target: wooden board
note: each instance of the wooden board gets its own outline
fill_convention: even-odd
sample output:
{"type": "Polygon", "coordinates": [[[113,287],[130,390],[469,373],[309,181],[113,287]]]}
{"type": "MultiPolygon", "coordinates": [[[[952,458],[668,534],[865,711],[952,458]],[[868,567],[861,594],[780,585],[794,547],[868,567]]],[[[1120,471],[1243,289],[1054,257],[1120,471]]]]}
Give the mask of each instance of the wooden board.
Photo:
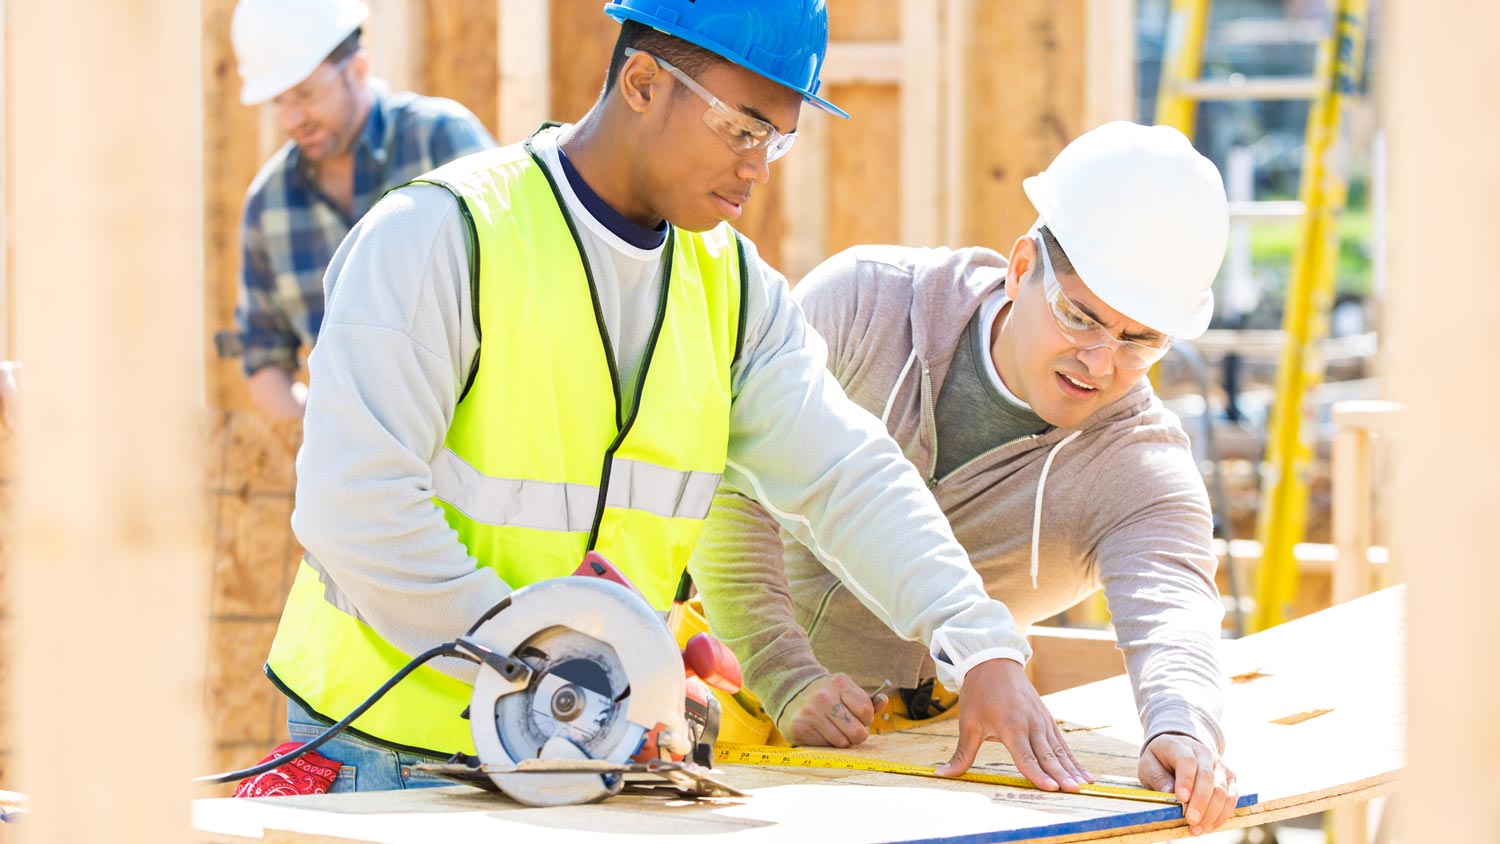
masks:
{"type": "MultiPolygon", "coordinates": [[[[557,840],[608,830],[611,840],[632,841],[691,834],[755,841],[824,840],[857,841],[1164,841],[1185,834],[1179,807],[869,772],[724,766],[721,775],[753,795],[747,799],[695,803],[626,796],[593,805],[539,810],[465,788],[262,800],[204,800],[195,806],[195,823],[211,842],[413,842],[439,840],[557,840]]],[[[1229,677],[1229,758],[1245,793],[1258,792],[1260,803],[1240,811],[1231,826],[1255,825],[1389,793],[1403,761],[1401,672],[1403,592],[1389,590],[1224,646],[1229,677]]],[[[1094,776],[1134,778],[1141,732],[1126,679],[1117,677],[1046,697],[1054,714],[1066,723],[1070,742],[1094,776]]],[[[854,754],[934,765],[947,759],[958,733],[955,721],[873,738],[854,754]]],[[[985,745],[979,770],[1014,772],[1000,745],[985,745]]]]}

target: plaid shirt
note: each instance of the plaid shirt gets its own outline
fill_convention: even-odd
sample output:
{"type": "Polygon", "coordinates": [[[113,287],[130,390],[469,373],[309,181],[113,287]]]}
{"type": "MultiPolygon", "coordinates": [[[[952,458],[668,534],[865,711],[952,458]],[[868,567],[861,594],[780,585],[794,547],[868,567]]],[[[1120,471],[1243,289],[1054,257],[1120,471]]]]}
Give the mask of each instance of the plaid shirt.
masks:
{"type": "Polygon", "coordinates": [[[453,159],[494,146],[493,139],[473,115],[453,101],[404,93],[391,94],[383,82],[371,81],[375,101],[355,149],[352,216],[345,216],[320,193],[295,143],[288,142],[261,169],[248,191],[242,227],[242,282],[235,316],[247,376],[268,365],[297,370],[299,348],[314,343],[323,317],[323,275],[335,251],[352,227],[385,192],[453,159]]]}

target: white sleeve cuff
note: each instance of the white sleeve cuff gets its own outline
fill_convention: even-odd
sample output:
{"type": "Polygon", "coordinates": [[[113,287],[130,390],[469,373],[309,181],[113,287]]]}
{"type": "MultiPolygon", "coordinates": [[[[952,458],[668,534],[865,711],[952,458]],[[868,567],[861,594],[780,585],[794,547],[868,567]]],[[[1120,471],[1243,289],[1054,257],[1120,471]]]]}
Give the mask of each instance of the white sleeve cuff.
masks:
{"type": "Polygon", "coordinates": [[[964,679],[970,670],[981,663],[994,659],[1010,659],[1023,666],[1027,663],[1027,656],[1017,648],[999,647],[983,650],[967,657],[956,666],[951,663],[935,638],[931,653],[936,667],[938,681],[946,688],[955,692],[960,691],[964,679]]]}

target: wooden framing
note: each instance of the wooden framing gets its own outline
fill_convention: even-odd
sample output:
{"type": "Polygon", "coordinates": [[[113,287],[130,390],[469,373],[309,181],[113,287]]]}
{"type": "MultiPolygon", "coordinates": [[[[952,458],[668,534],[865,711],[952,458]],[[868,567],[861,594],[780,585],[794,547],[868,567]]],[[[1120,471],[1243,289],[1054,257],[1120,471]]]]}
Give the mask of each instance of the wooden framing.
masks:
{"type": "Polygon", "coordinates": [[[550,36],[551,0],[499,0],[499,40],[498,49],[499,113],[496,137],[505,143],[523,138],[550,116],[550,36]]]}
{"type": "Polygon", "coordinates": [[[15,339],[27,373],[16,556],[12,691],[17,704],[18,778],[31,798],[24,839],[33,842],[188,842],[189,773],[202,769],[201,681],[205,571],[198,429],[201,371],[198,303],[202,269],[200,8],[171,0],[56,0],[7,8],[12,80],[12,236],[16,245],[15,284],[25,311],[15,339]],[[58,44],[66,42],[68,59],[59,62],[58,44]]]}
{"type": "Polygon", "coordinates": [[[1406,562],[1411,585],[1408,658],[1410,775],[1405,778],[1397,838],[1402,841],[1500,841],[1500,813],[1495,809],[1494,785],[1500,781],[1500,734],[1494,723],[1500,707],[1500,654],[1493,631],[1500,576],[1495,547],[1495,479],[1500,477],[1500,453],[1492,444],[1500,394],[1473,386],[1471,375],[1500,368],[1493,321],[1500,312],[1500,288],[1488,281],[1487,265],[1495,227],[1495,197],[1500,191],[1500,161],[1494,156],[1493,139],[1500,136],[1500,112],[1492,107],[1491,80],[1500,75],[1500,56],[1489,35],[1500,27],[1500,5],[1475,4],[1438,13],[1413,2],[1380,6],[1382,111],[1388,117],[1390,181],[1390,286],[1385,307],[1391,398],[1400,403],[1393,556],[1406,562]]]}

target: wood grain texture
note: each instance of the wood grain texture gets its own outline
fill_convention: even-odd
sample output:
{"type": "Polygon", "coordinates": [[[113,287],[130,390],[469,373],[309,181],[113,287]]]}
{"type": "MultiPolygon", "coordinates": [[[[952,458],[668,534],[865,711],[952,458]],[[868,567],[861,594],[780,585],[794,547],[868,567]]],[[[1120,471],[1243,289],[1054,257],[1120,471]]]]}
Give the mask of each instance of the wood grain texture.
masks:
{"type": "Polygon", "coordinates": [[[1083,131],[1084,83],[1084,0],[1019,0],[1007,3],[973,3],[973,24],[967,28],[963,49],[967,59],[964,82],[967,94],[964,170],[968,173],[962,229],[964,244],[985,244],[1007,253],[1015,238],[1025,233],[1037,215],[1022,191],[1022,180],[1044,169],[1064,146],[1083,131]]]}
{"type": "Polygon", "coordinates": [[[827,97],[856,117],[848,121],[836,120],[828,132],[828,188],[826,257],[857,244],[900,242],[902,196],[895,128],[901,119],[899,91],[895,86],[858,85],[854,86],[831,86],[827,97]]]}
{"type": "MultiPolygon", "coordinates": [[[[519,835],[540,842],[608,832],[613,842],[659,841],[662,835],[731,835],[744,841],[837,840],[843,841],[1014,840],[1145,842],[1170,840],[1185,835],[1179,807],[853,770],[721,766],[723,778],[753,793],[748,799],[694,803],[625,796],[594,805],[539,810],[464,788],[249,801],[201,801],[195,808],[195,824],[213,841],[263,840],[297,844],[335,840],[392,844],[430,840],[496,840],[519,835]]],[[[1221,643],[1226,674],[1259,676],[1228,687],[1229,761],[1239,775],[1242,793],[1256,792],[1259,799],[1229,822],[1233,828],[1286,818],[1390,793],[1402,764],[1403,693],[1399,661],[1404,642],[1403,591],[1394,588],[1245,639],[1221,643]],[[1292,725],[1272,723],[1289,713],[1327,709],[1327,713],[1292,725]]],[[[1134,778],[1141,735],[1127,678],[1121,676],[1046,697],[1050,710],[1063,722],[1070,744],[1096,778],[1134,778]]],[[[931,765],[946,761],[957,738],[957,723],[947,720],[907,731],[876,736],[849,754],[931,765]]],[[[976,766],[981,772],[1016,773],[1003,746],[986,744],[976,766]]]]}
{"type": "MultiPolygon", "coordinates": [[[[597,100],[604,82],[611,54],[619,33],[619,25],[600,11],[603,4],[587,0],[551,0],[551,47],[549,52],[551,93],[551,119],[566,122],[577,122],[597,100]]],[[[506,138],[502,142],[520,140],[516,138],[506,138]]]]}
{"type": "Polygon", "coordinates": [[[14,575],[16,765],[35,810],[26,818],[26,841],[185,842],[191,840],[185,810],[193,790],[183,774],[204,765],[201,716],[206,548],[201,540],[200,380],[202,367],[204,72],[196,46],[204,37],[200,6],[168,0],[54,0],[6,6],[12,76],[13,224],[18,319],[17,352],[26,369],[14,575]],[[79,760],[86,760],[88,787],[86,808],[79,810],[79,760]],[[68,61],[58,61],[58,33],[67,33],[68,61]],[[163,776],[142,776],[140,760],[147,758],[163,776]]]}
{"type": "Polygon", "coordinates": [[[423,94],[452,98],[468,108],[493,135],[499,133],[498,3],[494,0],[423,0],[424,44],[421,61],[423,94]]]}
{"type": "Polygon", "coordinates": [[[1500,803],[1494,795],[1500,772],[1500,653],[1494,631],[1500,575],[1494,541],[1496,478],[1500,476],[1500,453],[1491,444],[1495,429],[1484,421],[1500,411],[1500,398],[1491,390],[1471,390],[1466,373],[1495,371],[1500,364],[1493,325],[1500,312],[1500,288],[1488,281],[1485,267],[1495,235],[1495,197],[1500,194],[1500,165],[1492,140],[1500,135],[1500,110],[1494,109],[1492,80],[1500,76],[1500,55],[1489,36],[1500,26],[1500,5],[1478,4],[1438,15],[1413,3],[1378,4],[1380,48],[1375,54],[1389,136],[1389,238],[1391,284],[1385,306],[1391,397],[1404,407],[1398,422],[1393,553],[1412,583],[1410,661],[1412,769],[1401,798],[1398,841],[1500,842],[1500,803]],[[1454,244],[1434,254],[1423,244],[1454,244]],[[1420,113],[1422,120],[1401,120],[1394,115],[1420,113]],[[1395,282],[1419,278],[1428,280],[1419,285],[1395,282]]]}

